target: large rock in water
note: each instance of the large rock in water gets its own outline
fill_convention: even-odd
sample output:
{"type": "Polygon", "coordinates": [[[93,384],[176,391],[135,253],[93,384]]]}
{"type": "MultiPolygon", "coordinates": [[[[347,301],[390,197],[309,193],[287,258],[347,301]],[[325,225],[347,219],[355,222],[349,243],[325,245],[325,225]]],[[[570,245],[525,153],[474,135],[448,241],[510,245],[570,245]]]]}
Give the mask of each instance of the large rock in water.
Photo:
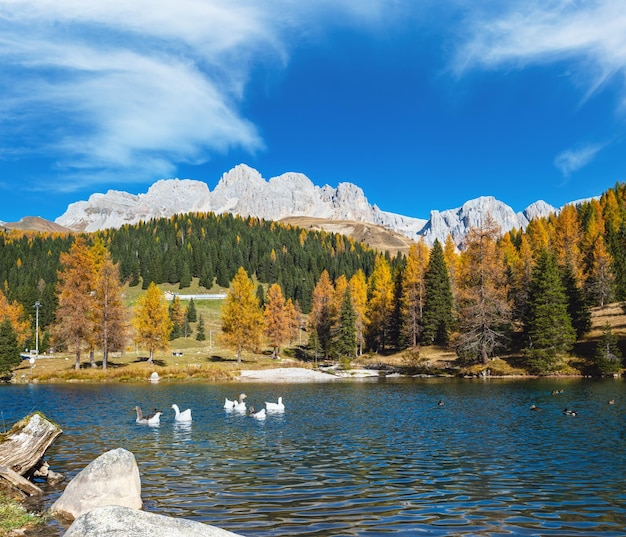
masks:
{"type": "Polygon", "coordinates": [[[67,486],[63,494],[51,507],[51,511],[71,520],[86,512],[99,507],[111,505],[123,506],[134,509],[138,509],[142,507],[140,475],[134,455],[122,447],[105,453],[93,461],[80,472],[67,486]]]}
{"type": "Polygon", "coordinates": [[[118,506],[108,506],[93,510],[78,517],[63,536],[66,537],[241,537],[240,535],[209,525],[184,519],[179,519],[118,506]]]}

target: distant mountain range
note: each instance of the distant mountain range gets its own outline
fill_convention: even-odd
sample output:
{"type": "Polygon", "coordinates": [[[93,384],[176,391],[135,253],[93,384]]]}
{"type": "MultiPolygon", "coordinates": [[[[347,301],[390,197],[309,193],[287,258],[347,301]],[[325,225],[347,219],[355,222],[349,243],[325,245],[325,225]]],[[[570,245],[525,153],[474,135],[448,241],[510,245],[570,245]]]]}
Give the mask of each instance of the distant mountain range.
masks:
{"type": "MultiPolygon", "coordinates": [[[[428,220],[410,217],[384,211],[369,203],[360,187],[348,182],[341,183],[335,188],[326,185],[322,187],[316,186],[303,174],[290,172],[265,180],[258,171],[243,163],[224,173],[212,193],[204,181],[169,179],[156,181],[145,194],[134,195],[123,191],[109,190],[106,194],[98,193],[91,195],[87,201],[80,201],[70,204],[65,213],[55,220],[55,225],[72,230],[90,232],[108,228],[116,228],[144,220],[191,212],[233,213],[242,216],[254,216],[262,219],[278,221],[286,219],[295,224],[298,218],[309,218],[309,227],[324,227],[324,222],[337,228],[339,221],[354,228],[355,223],[380,226],[401,236],[415,240],[421,236],[431,245],[436,238],[443,242],[450,233],[455,243],[460,244],[470,228],[479,225],[489,213],[505,232],[513,228],[524,228],[533,218],[546,216],[559,210],[542,201],[535,202],[520,213],[515,213],[512,208],[492,197],[481,197],[467,202],[460,208],[441,211],[432,211],[428,220]]],[[[5,224],[5,227],[19,227],[19,224],[5,224]]]]}

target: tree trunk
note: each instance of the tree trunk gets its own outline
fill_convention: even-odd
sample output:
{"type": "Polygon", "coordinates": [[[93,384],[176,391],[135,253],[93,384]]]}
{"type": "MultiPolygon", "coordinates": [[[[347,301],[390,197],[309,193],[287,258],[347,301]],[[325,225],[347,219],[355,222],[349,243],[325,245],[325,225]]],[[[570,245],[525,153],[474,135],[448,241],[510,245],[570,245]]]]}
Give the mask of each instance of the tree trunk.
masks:
{"type": "Polygon", "coordinates": [[[23,484],[14,477],[13,472],[21,476],[30,474],[39,466],[46,451],[62,432],[59,427],[38,413],[33,413],[15,424],[3,437],[0,441],[0,467],[5,467],[9,470],[0,475],[11,484],[26,493],[31,494],[23,484]]]}

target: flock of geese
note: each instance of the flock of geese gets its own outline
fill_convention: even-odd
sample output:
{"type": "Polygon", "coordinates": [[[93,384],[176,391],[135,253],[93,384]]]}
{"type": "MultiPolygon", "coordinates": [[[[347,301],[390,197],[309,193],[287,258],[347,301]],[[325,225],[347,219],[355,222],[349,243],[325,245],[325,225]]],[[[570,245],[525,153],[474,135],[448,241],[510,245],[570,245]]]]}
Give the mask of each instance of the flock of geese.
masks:
{"type": "Polygon", "coordinates": [[[278,397],[277,402],[265,402],[265,407],[261,409],[257,410],[251,405],[248,410],[245,400],[247,396],[245,393],[242,393],[237,400],[232,400],[225,398],[224,406],[223,408],[228,411],[233,411],[243,413],[247,413],[248,415],[257,419],[265,419],[268,413],[280,413],[284,412],[285,408],[282,397],[278,397]]]}
{"type": "MultiPolygon", "coordinates": [[[[282,413],[286,410],[282,397],[278,397],[277,402],[265,402],[265,407],[256,411],[252,405],[248,408],[245,400],[248,396],[242,392],[237,399],[231,400],[226,397],[223,408],[227,411],[238,412],[261,420],[266,418],[267,414],[274,413],[282,413]]],[[[136,423],[140,424],[159,425],[162,412],[156,410],[150,415],[144,416],[140,407],[135,405],[134,409],[137,414],[136,423]]],[[[192,419],[191,409],[187,409],[181,412],[177,404],[172,404],[172,409],[175,411],[174,422],[190,423],[192,419]]],[[[569,416],[577,416],[577,412],[571,409],[565,408],[563,414],[569,416]]],[[[530,411],[541,411],[542,408],[534,404],[530,406],[530,411]]],[[[552,395],[557,395],[563,393],[562,389],[552,391],[552,395]]],[[[616,400],[610,399],[607,404],[613,405],[616,400]]],[[[437,406],[443,406],[444,402],[440,399],[437,406]]]]}
{"type": "MultiPolygon", "coordinates": [[[[247,394],[243,393],[235,400],[231,400],[225,397],[224,410],[246,414],[257,419],[265,419],[268,413],[283,413],[285,408],[282,397],[278,397],[277,402],[265,402],[265,407],[256,411],[252,405],[248,409],[245,401],[247,394]]],[[[162,412],[155,409],[154,412],[148,415],[144,415],[141,408],[135,405],[134,409],[136,413],[136,423],[150,425],[159,425],[162,412]]],[[[172,404],[172,408],[175,412],[174,421],[180,423],[188,423],[192,422],[192,413],[191,409],[187,409],[181,412],[178,404],[172,404]]]]}

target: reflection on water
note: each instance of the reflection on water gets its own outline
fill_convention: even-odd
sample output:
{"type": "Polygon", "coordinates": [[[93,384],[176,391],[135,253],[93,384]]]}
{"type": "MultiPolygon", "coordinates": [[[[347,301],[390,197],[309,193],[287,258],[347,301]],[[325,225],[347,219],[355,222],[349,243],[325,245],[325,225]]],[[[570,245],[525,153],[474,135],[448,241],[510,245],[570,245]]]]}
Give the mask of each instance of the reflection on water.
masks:
{"type": "MultiPolygon", "coordinates": [[[[286,408],[285,414],[270,414],[262,421],[222,409],[225,397],[235,398],[241,386],[234,384],[171,385],[7,386],[0,388],[0,410],[4,429],[33,410],[41,410],[65,429],[47,456],[52,468],[71,477],[109,448],[124,447],[134,453],[140,469],[145,510],[209,523],[248,536],[485,535],[624,535],[626,531],[626,395],[622,381],[560,380],[492,381],[425,379],[390,381],[354,381],[325,384],[246,384],[247,402],[258,408],[282,395],[286,408]],[[135,424],[134,405],[163,410],[160,427],[135,424]],[[193,423],[175,423],[172,402],[193,410],[193,423]],[[578,411],[577,417],[563,415],[564,407],[578,411]],[[529,411],[533,403],[543,410],[529,411]],[[551,395],[556,386],[564,393],[551,395]]],[[[59,496],[62,487],[46,490],[45,508],[59,496]]],[[[49,535],[61,534],[63,529],[53,522],[47,529],[49,535]]]]}

